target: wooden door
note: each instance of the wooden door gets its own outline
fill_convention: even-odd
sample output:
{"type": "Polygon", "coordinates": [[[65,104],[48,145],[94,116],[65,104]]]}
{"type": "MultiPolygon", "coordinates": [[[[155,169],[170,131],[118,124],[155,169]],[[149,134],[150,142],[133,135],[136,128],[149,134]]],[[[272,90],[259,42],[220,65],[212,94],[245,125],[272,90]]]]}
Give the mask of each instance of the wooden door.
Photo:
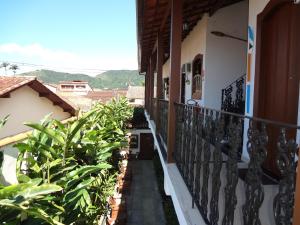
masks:
{"type": "MultiPolygon", "coordinates": [[[[300,33],[300,5],[293,4],[291,1],[284,1],[271,1],[264,11],[258,18],[257,55],[257,66],[255,86],[255,103],[254,114],[258,117],[291,124],[297,124],[299,89],[300,65],[299,58],[300,47],[299,43],[300,33]]],[[[264,168],[271,172],[276,174],[276,166],[275,162],[276,158],[279,129],[274,126],[269,126],[267,131],[269,139],[267,160],[264,164],[264,168]]],[[[295,131],[287,134],[291,137],[295,138],[295,131]]]]}
{"type": "Polygon", "coordinates": [[[154,155],[154,142],[153,137],[151,133],[140,133],[140,152],[138,158],[141,160],[152,160],[154,155]]]}

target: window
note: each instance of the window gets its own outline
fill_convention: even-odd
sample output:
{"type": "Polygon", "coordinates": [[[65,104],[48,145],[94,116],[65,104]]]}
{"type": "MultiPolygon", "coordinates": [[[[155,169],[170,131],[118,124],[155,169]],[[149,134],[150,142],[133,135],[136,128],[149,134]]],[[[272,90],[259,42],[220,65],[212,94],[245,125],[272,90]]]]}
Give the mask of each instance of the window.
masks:
{"type": "Polygon", "coordinates": [[[85,89],[87,87],[84,85],[76,85],[76,88],[79,89],[85,89]]]}
{"type": "Polygon", "coordinates": [[[202,80],[203,76],[202,72],[203,60],[203,55],[199,54],[194,58],[193,62],[192,69],[192,98],[195,99],[199,100],[202,99],[202,80]]]}
{"type": "Polygon", "coordinates": [[[168,98],[169,96],[169,77],[165,78],[164,77],[164,82],[163,86],[164,88],[164,92],[165,98],[168,98]]]}
{"type": "Polygon", "coordinates": [[[74,89],[74,85],[61,85],[61,89],[74,89]]]}

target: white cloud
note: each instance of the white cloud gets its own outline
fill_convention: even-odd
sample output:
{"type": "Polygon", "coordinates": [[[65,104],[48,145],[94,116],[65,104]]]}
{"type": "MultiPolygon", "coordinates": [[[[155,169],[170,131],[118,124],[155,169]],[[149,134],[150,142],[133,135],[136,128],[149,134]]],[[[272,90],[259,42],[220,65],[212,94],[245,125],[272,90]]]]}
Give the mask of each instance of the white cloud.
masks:
{"type": "Polygon", "coordinates": [[[100,73],[104,70],[117,69],[137,69],[137,60],[136,55],[131,55],[111,54],[101,55],[101,51],[99,54],[91,56],[81,55],[75,53],[62,50],[52,49],[46,48],[41,45],[36,43],[28,45],[20,45],[16,43],[7,43],[5,44],[0,44],[0,61],[6,61],[31,63],[33,64],[42,65],[44,66],[36,66],[20,65],[20,72],[25,72],[38,69],[50,69],[58,71],[73,73],[83,73],[91,75],[95,75],[100,73]]]}

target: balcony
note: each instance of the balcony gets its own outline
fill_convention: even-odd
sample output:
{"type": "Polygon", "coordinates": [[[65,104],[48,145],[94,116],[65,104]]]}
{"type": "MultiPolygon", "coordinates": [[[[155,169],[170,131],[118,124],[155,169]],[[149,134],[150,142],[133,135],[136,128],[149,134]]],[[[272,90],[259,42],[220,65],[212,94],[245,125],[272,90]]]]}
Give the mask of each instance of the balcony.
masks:
{"type": "MultiPolygon", "coordinates": [[[[293,216],[298,147],[296,140],[300,127],[242,115],[200,107],[175,103],[176,122],[175,127],[175,148],[172,153],[176,167],[191,197],[191,208],[198,210],[202,217],[205,224],[212,225],[242,224],[291,225],[293,216]]],[[[168,152],[167,145],[168,101],[152,99],[152,109],[148,109],[151,113],[152,122],[156,125],[155,134],[162,150],[168,152]],[[159,106],[158,110],[153,107],[159,106]]]]}

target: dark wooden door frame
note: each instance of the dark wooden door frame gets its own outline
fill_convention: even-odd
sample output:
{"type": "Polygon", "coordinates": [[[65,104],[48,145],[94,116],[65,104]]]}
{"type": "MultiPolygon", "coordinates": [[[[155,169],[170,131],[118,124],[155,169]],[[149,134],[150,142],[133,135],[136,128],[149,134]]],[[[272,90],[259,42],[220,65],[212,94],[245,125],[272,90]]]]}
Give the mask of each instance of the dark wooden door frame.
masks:
{"type": "Polygon", "coordinates": [[[154,155],[154,141],[152,133],[140,133],[139,138],[140,136],[140,148],[139,159],[146,160],[152,160],[154,155]]]}
{"type": "MultiPolygon", "coordinates": [[[[198,61],[202,62],[201,63],[201,66],[200,71],[198,71],[199,74],[203,76],[204,76],[203,71],[203,54],[197,54],[194,58],[192,64],[192,70],[191,85],[192,90],[191,94],[193,97],[194,86],[194,82],[193,80],[196,72],[195,69],[196,65],[194,64],[198,61]]],[[[201,100],[203,97],[203,92],[201,95],[201,100]]]]}
{"type": "Polygon", "coordinates": [[[254,100],[253,115],[258,117],[259,113],[259,103],[260,89],[261,69],[261,65],[262,45],[262,26],[263,22],[269,15],[274,10],[278,7],[279,7],[283,4],[290,2],[292,1],[290,0],[270,0],[270,1],[266,6],[262,12],[257,16],[257,24],[256,45],[256,52],[255,69],[254,90],[254,100]]]}
{"type": "Polygon", "coordinates": [[[187,76],[186,73],[182,73],[181,76],[181,88],[180,92],[181,90],[180,95],[181,95],[180,98],[182,104],[186,103],[185,102],[185,98],[186,88],[185,84],[186,76],[187,76]]]}

